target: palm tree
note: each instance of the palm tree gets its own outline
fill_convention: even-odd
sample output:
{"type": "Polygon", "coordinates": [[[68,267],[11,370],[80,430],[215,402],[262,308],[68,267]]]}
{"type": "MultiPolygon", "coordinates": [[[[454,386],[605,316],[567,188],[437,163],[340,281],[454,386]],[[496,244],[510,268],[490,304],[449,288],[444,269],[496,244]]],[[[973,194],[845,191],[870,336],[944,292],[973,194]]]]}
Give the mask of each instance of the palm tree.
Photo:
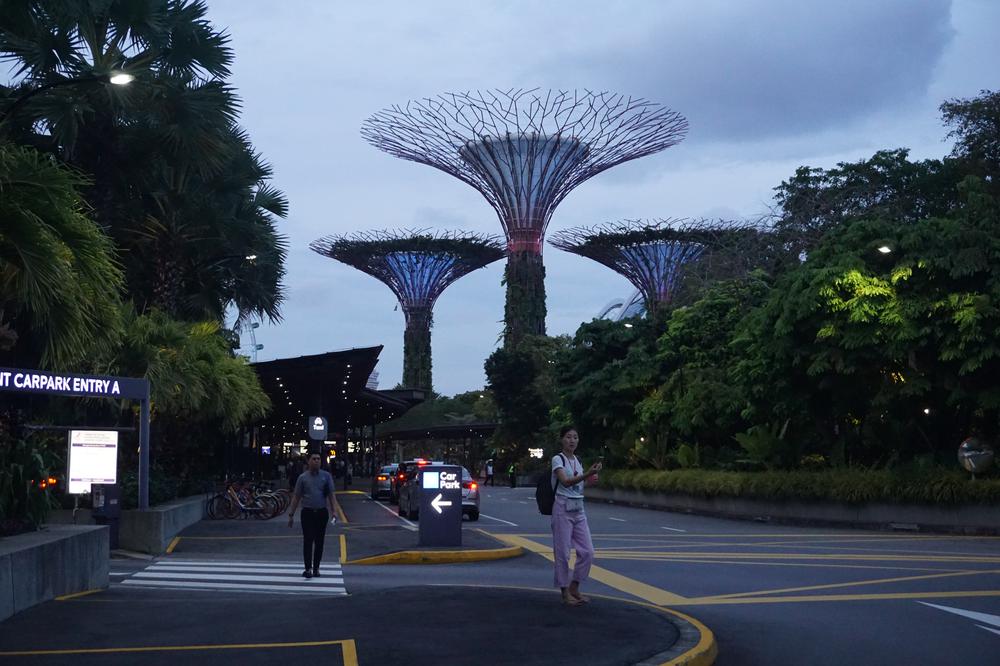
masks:
{"type": "Polygon", "coordinates": [[[119,296],[122,285],[122,272],[115,260],[113,244],[97,225],[84,214],[85,206],[77,190],[85,183],[79,176],[32,148],[0,144],[0,351],[18,350],[20,358],[33,362],[37,359],[45,366],[60,368],[76,363],[115,339],[120,330],[119,296]],[[18,331],[24,338],[18,346],[18,331]]]}
{"type": "Polygon", "coordinates": [[[0,21],[0,57],[13,61],[21,83],[7,93],[20,94],[55,81],[89,80],[121,67],[137,76],[136,81],[125,90],[97,85],[61,85],[22,104],[4,131],[26,142],[43,145],[90,176],[92,183],[85,193],[97,219],[123,252],[129,295],[140,309],[155,307],[177,318],[221,320],[229,306],[236,305],[239,323],[251,317],[280,319],[286,243],[276,230],[276,221],[288,213],[283,194],[268,184],[271,174],[236,123],[239,104],[234,92],[225,82],[233,56],[226,33],[215,30],[205,18],[207,9],[203,1],[157,0],[141,3],[124,0],[45,0],[36,2],[13,2],[0,21]]]}

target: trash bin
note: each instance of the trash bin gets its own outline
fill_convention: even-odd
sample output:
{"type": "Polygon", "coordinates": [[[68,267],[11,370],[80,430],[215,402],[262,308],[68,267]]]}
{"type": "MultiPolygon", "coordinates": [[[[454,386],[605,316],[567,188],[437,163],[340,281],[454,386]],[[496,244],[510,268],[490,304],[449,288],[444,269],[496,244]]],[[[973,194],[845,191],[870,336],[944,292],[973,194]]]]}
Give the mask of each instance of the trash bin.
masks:
{"type": "Polygon", "coordinates": [[[116,484],[92,484],[91,488],[93,509],[92,507],[92,515],[96,523],[109,526],[109,539],[110,549],[115,551],[119,546],[119,524],[121,511],[120,496],[120,487],[116,484]]]}

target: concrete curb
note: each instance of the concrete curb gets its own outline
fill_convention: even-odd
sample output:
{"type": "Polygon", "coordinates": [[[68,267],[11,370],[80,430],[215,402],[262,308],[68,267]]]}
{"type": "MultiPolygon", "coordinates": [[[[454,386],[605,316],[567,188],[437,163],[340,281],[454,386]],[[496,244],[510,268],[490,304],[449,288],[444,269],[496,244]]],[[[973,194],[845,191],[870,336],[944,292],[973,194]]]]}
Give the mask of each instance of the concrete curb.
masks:
{"type": "Polygon", "coordinates": [[[660,611],[672,616],[672,622],[676,625],[680,635],[679,639],[671,649],[653,656],[634,666],[711,666],[719,654],[714,634],[708,627],[693,617],[670,609],[653,606],[660,611]]]}
{"type": "Polygon", "coordinates": [[[351,560],[345,560],[344,565],[421,564],[443,564],[479,562],[513,558],[523,555],[524,551],[521,547],[504,547],[506,548],[453,551],[423,551],[413,550],[399,551],[351,560]]]}

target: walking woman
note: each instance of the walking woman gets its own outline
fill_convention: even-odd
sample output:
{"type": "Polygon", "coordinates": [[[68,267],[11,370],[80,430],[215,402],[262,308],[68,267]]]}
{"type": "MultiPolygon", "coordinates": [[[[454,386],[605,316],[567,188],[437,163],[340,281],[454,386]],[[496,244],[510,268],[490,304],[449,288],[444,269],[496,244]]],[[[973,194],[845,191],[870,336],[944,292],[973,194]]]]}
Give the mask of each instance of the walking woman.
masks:
{"type": "Polygon", "coordinates": [[[588,577],[594,554],[594,549],[584,508],[584,481],[602,469],[601,462],[594,463],[584,472],[582,464],[575,456],[579,441],[578,431],[572,425],[560,429],[561,453],[552,458],[552,482],[556,488],[551,521],[553,536],[555,575],[555,585],[561,589],[563,603],[573,607],[588,602],[589,598],[580,593],[579,586],[588,577]],[[576,551],[576,563],[570,578],[569,553],[571,545],[576,551]]]}

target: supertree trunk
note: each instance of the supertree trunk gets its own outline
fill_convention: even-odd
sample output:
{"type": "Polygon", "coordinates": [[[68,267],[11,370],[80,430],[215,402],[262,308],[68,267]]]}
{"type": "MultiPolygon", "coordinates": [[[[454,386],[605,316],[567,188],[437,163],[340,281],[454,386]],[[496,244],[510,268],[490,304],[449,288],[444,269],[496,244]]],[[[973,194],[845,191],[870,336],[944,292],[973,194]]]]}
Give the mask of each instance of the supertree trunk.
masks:
{"type": "Polygon", "coordinates": [[[430,310],[421,309],[407,312],[407,321],[404,336],[404,352],[403,387],[422,389],[428,391],[432,390],[432,366],[431,333],[432,316],[430,310]]]}
{"type": "Polygon", "coordinates": [[[508,348],[515,346],[527,335],[545,335],[546,301],[544,280],[545,270],[541,254],[530,251],[515,251],[510,254],[505,271],[506,290],[504,344],[508,348]]]}

